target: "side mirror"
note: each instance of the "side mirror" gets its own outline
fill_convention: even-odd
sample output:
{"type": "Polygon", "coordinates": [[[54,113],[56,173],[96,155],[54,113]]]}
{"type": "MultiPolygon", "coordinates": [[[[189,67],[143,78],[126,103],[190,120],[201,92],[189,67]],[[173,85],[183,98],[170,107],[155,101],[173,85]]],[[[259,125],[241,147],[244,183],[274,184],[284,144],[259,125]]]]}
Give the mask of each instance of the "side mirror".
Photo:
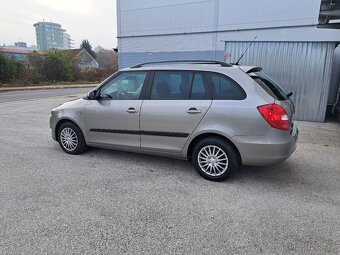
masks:
{"type": "Polygon", "coordinates": [[[293,94],[293,92],[289,92],[287,95],[288,98],[292,96],[293,94]]]}
{"type": "Polygon", "coordinates": [[[95,100],[96,98],[96,92],[97,91],[94,90],[90,91],[87,95],[88,99],[91,100],[95,100]]]}

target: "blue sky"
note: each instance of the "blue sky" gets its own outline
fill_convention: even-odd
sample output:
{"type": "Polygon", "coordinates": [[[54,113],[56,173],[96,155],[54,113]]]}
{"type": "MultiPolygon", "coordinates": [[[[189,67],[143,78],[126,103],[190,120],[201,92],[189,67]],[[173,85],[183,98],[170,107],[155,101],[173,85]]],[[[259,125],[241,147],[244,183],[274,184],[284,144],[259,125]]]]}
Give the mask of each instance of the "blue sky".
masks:
{"type": "Polygon", "coordinates": [[[69,33],[74,41],[74,47],[78,47],[81,42],[81,40],[85,38],[89,40],[93,47],[100,45],[105,48],[112,48],[117,46],[117,42],[116,37],[117,33],[116,20],[116,0],[8,0],[0,2],[0,45],[6,44],[7,45],[12,44],[16,41],[24,41],[31,45],[36,45],[35,30],[32,23],[44,20],[60,23],[65,30],[69,33]]]}

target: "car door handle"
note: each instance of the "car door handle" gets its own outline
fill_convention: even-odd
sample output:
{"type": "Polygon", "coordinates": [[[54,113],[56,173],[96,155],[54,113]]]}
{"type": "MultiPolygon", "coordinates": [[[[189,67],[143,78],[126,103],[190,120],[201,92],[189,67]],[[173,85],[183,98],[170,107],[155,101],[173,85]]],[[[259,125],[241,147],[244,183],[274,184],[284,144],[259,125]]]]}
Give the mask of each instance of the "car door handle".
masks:
{"type": "Polygon", "coordinates": [[[187,113],[192,114],[197,114],[202,112],[196,108],[193,107],[191,108],[188,110],[187,109],[187,113]]]}
{"type": "Polygon", "coordinates": [[[129,113],[136,113],[139,111],[135,109],[136,108],[131,107],[126,111],[129,113]]]}

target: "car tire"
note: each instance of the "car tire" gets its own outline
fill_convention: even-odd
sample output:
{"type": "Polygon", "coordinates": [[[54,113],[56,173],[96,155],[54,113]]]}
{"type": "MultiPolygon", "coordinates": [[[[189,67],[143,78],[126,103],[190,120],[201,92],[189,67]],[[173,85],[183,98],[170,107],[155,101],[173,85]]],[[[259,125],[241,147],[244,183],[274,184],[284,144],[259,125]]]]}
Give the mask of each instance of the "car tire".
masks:
{"type": "Polygon", "coordinates": [[[79,127],[74,124],[70,122],[66,122],[61,125],[58,130],[58,140],[61,147],[66,153],[71,154],[80,154],[86,151],[87,147],[84,137],[81,130],[80,131],[79,127]]]}
{"type": "Polygon", "coordinates": [[[223,181],[232,174],[236,172],[240,165],[240,162],[238,154],[233,146],[224,140],[216,137],[210,137],[202,140],[197,143],[193,150],[192,155],[192,162],[196,170],[200,175],[206,179],[213,181],[223,181]]]}

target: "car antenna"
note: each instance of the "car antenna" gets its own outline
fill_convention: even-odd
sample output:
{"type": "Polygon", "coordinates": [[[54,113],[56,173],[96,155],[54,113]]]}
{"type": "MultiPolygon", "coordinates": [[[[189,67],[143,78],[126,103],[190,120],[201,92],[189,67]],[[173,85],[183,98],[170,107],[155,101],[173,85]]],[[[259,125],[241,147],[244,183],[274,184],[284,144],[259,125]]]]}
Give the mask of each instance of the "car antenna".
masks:
{"type": "Polygon", "coordinates": [[[257,37],[256,35],[255,38],[253,40],[242,54],[240,58],[238,60],[234,65],[238,65],[240,60],[241,60],[250,47],[255,41],[257,37]]]}

